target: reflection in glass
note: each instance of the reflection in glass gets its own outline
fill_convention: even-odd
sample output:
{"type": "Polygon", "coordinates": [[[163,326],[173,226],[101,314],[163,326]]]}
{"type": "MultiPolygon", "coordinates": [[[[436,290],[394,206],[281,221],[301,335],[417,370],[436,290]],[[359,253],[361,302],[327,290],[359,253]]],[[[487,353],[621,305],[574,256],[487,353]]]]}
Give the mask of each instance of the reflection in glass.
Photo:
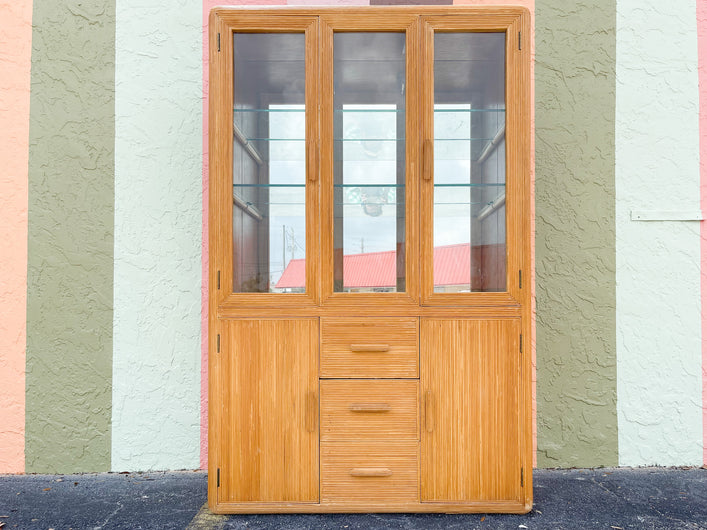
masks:
{"type": "Polygon", "coordinates": [[[233,168],[233,292],[304,292],[305,229],[305,75],[304,34],[236,34],[234,38],[233,168]]]}
{"type": "Polygon", "coordinates": [[[386,292],[405,291],[405,33],[334,33],[334,292],[386,292]]]}
{"type": "Polygon", "coordinates": [[[505,159],[505,33],[436,33],[434,40],[434,292],[489,292],[506,290],[505,159]]]}

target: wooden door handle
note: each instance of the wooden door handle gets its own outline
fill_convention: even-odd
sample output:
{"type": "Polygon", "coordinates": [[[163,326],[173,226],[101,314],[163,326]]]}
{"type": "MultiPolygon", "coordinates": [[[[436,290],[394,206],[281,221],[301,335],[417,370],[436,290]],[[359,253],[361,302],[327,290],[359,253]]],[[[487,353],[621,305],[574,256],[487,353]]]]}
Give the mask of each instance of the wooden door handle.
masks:
{"type": "Polygon", "coordinates": [[[318,168],[319,150],[320,142],[317,138],[317,140],[310,140],[308,143],[308,161],[309,169],[308,167],[309,180],[314,182],[318,180],[318,168]]]}
{"type": "Polygon", "coordinates": [[[353,403],[349,406],[349,410],[353,412],[387,412],[391,410],[390,404],[384,403],[353,403]]]}
{"type": "Polygon", "coordinates": [[[387,344],[351,344],[350,347],[351,351],[355,353],[378,352],[387,352],[390,350],[390,346],[387,344]]]}
{"type": "Polygon", "coordinates": [[[423,177],[425,180],[429,180],[432,178],[434,165],[433,164],[434,153],[433,148],[433,140],[429,139],[425,139],[423,145],[423,177]]]}
{"type": "Polygon", "coordinates": [[[424,407],[425,423],[425,427],[427,432],[432,432],[434,428],[433,405],[434,405],[432,392],[428,390],[424,395],[424,407]]]}
{"type": "Polygon", "coordinates": [[[307,393],[306,397],[305,414],[305,427],[308,432],[315,432],[316,428],[316,423],[318,404],[317,396],[315,392],[311,391],[307,393]]]}
{"type": "Polygon", "coordinates": [[[390,476],[393,474],[391,470],[387,468],[354,468],[349,471],[350,476],[357,477],[385,477],[390,476]]]}

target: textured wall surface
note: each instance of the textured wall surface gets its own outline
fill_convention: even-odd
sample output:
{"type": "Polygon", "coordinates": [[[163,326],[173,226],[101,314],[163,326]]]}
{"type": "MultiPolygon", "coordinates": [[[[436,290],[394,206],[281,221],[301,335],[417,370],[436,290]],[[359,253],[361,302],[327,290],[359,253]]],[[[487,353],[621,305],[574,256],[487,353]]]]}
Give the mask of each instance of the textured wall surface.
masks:
{"type": "Polygon", "coordinates": [[[198,468],[199,464],[202,198],[201,194],[202,102],[201,4],[191,1],[172,2],[166,12],[164,0],[118,0],[116,18],[116,164],[115,187],[115,297],[113,386],[112,469],[116,471],[131,470],[198,468]]]}
{"type": "Polygon", "coordinates": [[[618,462],[616,406],[615,325],[614,156],[615,0],[537,0],[536,5],[536,185],[537,360],[538,462],[539,467],[614,465],[618,462]]]}
{"type": "MultiPolygon", "coordinates": [[[[162,0],[0,1],[0,381],[0,472],[50,472],[193,468],[199,466],[201,399],[201,465],[206,465],[206,378],[198,379],[207,362],[205,309],[208,212],[204,208],[208,194],[207,141],[206,12],[214,4],[366,4],[367,0],[207,0],[167,4],[162,0]]],[[[707,205],[707,0],[680,2],[617,0],[538,0],[537,5],[537,316],[539,466],[707,464],[707,224],[630,221],[631,210],[696,210],[707,205]],[[702,121],[698,132],[698,94],[702,121]],[[701,145],[702,188],[698,158],[701,145]]],[[[523,4],[533,9],[533,0],[457,0],[465,4],[523,4]]]]}
{"type": "Polygon", "coordinates": [[[33,16],[29,162],[29,218],[26,395],[26,471],[31,472],[68,472],[109,470],[110,449],[113,262],[114,83],[114,1],[107,0],[85,3],[71,1],[35,0],[33,16]]]}
{"type": "Polygon", "coordinates": [[[2,245],[0,260],[0,380],[2,384],[0,395],[0,472],[17,473],[24,471],[26,299],[27,277],[27,177],[28,153],[32,1],[10,1],[2,0],[0,4],[0,239],[2,245]]]}
{"type": "Polygon", "coordinates": [[[700,292],[700,256],[699,223],[674,221],[637,222],[631,220],[631,211],[652,210],[699,211],[699,160],[696,13],[694,0],[667,2],[660,0],[620,0],[617,5],[616,191],[617,323],[619,458],[620,465],[696,465],[702,462],[701,405],[698,398],[701,386],[700,292]]]}

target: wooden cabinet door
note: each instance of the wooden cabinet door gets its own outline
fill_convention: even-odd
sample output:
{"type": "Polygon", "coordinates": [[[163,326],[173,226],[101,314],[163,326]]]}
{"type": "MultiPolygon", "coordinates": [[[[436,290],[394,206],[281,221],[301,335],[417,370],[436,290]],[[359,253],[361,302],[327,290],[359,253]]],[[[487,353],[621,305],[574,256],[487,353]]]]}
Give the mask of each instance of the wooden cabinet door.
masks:
{"type": "Polygon", "coordinates": [[[214,405],[219,407],[221,437],[217,439],[219,459],[218,502],[319,502],[318,451],[318,320],[311,318],[282,320],[269,319],[223,321],[222,367],[220,384],[223,392],[223,401],[214,405]]]}
{"type": "Polygon", "coordinates": [[[520,372],[521,362],[519,350],[520,319],[421,319],[421,378],[423,423],[421,437],[421,500],[458,502],[481,501],[513,501],[521,499],[520,388],[520,372]]]}

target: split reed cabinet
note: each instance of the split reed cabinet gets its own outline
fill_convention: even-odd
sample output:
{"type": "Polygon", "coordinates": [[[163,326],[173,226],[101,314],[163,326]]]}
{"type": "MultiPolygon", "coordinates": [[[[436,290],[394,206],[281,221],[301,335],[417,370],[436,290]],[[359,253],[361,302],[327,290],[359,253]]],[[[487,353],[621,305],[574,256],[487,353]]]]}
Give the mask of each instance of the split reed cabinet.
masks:
{"type": "Polygon", "coordinates": [[[532,506],[531,451],[529,88],[530,40],[528,11],[515,7],[415,7],[389,7],[273,9],[215,8],[210,15],[209,212],[209,504],[217,512],[411,511],[415,512],[528,511],[532,506]]]}

